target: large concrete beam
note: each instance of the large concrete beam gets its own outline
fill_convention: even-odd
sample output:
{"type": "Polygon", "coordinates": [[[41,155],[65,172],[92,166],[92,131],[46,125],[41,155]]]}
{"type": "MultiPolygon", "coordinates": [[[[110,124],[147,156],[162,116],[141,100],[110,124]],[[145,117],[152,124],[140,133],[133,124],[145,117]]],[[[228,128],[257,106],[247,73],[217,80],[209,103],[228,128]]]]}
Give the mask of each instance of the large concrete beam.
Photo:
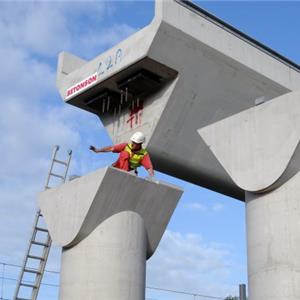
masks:
{"type": "Polygon", "coordinates": [[[155,17],[149,25],[99,56],[84,64],[65,76],[59,77],[58,84],[61,97],[68,103],[98,115],[112,139],[114,143],[126,141],[134,131],[141,130],[145,132],[149,149],[156,169],[171,175],[231,196],[243,200],[244,192],[235,183],[209,149],[203,140],[198,137],[197,130],[255,106],[256,99],[263,98],[269,100],[280,96],[298,88],[300,84],[300,67],[286,59],[201,10],[197,9],[187,1],[173,0],[167,1],[157,0],[155,10],[155,17]],[[128,88],[127,101],[123,92],[128,88]]]}
{"type": "Polygon", "coordinates": [[[53,242],[63,248],[60,293],[60,300],[79,299],[85,298],[89,299],[134,300],[144,300],[145,286],[145,271],[146,261],[155,251],[182,193],[181,188],[160,182],[156,183],[139,178],[129,173],[113,168],[104,168],[69,182],[59,187],[40,193],[38,202],[44,217],[53,242]]]}

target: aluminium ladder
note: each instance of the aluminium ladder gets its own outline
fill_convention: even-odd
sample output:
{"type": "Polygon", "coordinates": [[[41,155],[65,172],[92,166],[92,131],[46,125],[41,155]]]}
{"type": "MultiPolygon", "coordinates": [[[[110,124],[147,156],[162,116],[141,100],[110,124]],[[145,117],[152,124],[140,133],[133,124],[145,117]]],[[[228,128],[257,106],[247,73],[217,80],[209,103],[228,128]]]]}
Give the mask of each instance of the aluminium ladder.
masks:
{"type": "MultiPolygon", "coordinates": [[[[14,300],[36,300],[38,295],[39,290],[45,269],[52,241],[48,231],[46,228],[40,209],[36,213],[32,234],[22,267],[15,291],[14,300]]],[[[52,188],[49,186],[51,178],[55,177],[61,179],[62,183],[64,183],[66,179],[71,159],[72,153],[71,149],[68,152],[68,157],[66,161],[57,160],[57,153],[59,150],[59,146],[55,146],[53,151],[51,165],[46,179],[45,190],[52,188]],[[57,163],[65,168],[62,176],[54,172],[54,168],[57,163]]]]}

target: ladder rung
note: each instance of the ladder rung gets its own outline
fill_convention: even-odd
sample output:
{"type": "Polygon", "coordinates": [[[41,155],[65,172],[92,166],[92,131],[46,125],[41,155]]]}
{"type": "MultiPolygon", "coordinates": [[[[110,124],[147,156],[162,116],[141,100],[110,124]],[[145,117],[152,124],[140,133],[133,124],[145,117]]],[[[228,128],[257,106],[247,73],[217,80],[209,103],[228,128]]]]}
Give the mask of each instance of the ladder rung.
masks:
{"type": "Polygon", "coordinates": [[[50,173],[50,175],[56,177],[60,178],[64,180],[65,178],[62,176],[54,173],[50,173]]]}
{"type": "Polygon", "coordinates": [[[28,255],[28,258],[33,259],[44,261],[45,259],[42,257],[32,255],[28,255]]]}
{"type": "Polygon", "coordinates": [[[32,241],[32,244],[38,245],[46,247],[49,247],[49,245],[45,243],[36,241],[32,241]]]}
{"type": "Polygon", "coordinates": [[[25,268],[24,271],[24,272],[37,274],[41,274],[40,270],[39,272],[38,270],[25,268]]]}
{"type": "Polygon", "coordinates": [[[65,162],[60,160],[54,159],[55,162],[62,164],[66,166],[69,165],[65,162]]]}
{"type": "Polygon", "coordinates": [[[22,286],[29,287],[35,289],[37,288],[37,286],[33,284],[23,283],[21,281],[20,285],[22,286]]]}
{"type": "Polygon", "coordinates": [[[37,231],[48,232],[48,230],[46,228],[36,227],[35,228],[37,231]]]}

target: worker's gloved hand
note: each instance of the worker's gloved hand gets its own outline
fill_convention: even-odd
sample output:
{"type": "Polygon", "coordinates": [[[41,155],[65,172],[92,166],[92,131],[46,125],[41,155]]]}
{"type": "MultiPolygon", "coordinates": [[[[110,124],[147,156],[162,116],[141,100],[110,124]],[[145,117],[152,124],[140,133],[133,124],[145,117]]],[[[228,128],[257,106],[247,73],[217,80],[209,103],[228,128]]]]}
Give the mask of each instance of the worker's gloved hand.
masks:
{"type": "Polygon", "coordinates": [[[95,147],[91,145],[89,148],[90,150],[95,152],[96,150],[96,148],[95,147]]]}

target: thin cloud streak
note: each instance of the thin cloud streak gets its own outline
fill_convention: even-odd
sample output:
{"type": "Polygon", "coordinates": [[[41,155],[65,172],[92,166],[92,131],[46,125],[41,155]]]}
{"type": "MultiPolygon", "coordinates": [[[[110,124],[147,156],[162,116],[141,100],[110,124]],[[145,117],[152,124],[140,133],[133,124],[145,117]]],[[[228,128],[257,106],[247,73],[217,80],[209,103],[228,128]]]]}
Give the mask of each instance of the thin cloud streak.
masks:
{"type": "Polygon", "coordinates": [[[223,245],[211,244],[207,242],[198,234],[184,234],[167,230],[165,233],[157,251],[148,263],[147,284],[151,286],[163,287],[176,290],[184,290],[201,293],[209,295],[225,296],[233,293],[236,288],[229,283],[230,273],[234,271],[235,267],[231,257],[232,250],[223,245]],[[218,281],[214,280],[218,277],[218,281]]]}

